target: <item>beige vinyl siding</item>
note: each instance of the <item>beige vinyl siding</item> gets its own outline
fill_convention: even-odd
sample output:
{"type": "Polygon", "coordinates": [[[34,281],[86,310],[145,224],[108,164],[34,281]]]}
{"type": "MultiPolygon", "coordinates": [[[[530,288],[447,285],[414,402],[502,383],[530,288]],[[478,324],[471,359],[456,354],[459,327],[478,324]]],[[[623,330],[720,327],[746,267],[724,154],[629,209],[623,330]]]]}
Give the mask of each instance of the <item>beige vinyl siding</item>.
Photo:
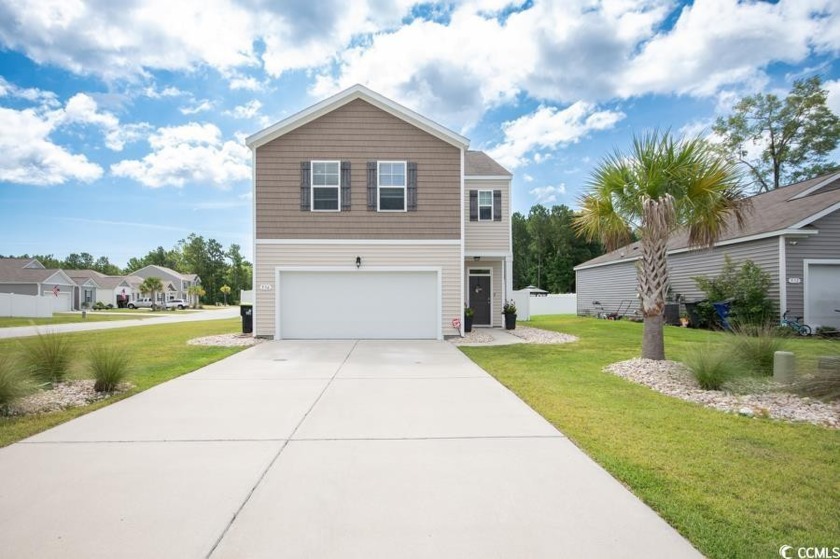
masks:
{"type": "Polygon", "coordinates": [[[617,310],[622,301],[631,301],[631,312],[638,308],[636,267],[634,261],[630,261],[576,271],[577,305],[577,314],[595,314],[596,308],[593,302],[598,301],[606,312],[612,312],[617,310]]]}
{"type": "Polygon", "coordinates": [[[840,259],[840,210],[833,213],[814,222],[810,227],[817,230],[819,234],[805,238],[788,239],[785,247],[786,257],[786,270],[787,278],[800,278],[801,283],[795,284],[787,283],[787,306],[792,316],[804,316],[804,259],[840,259]],[[791,241],[795,241],[796,245],[792,245],[791,241]]]}
{"type": "Polygon", "coordinates": [[[464,289],[463,300],[465,303],[469,301],[469,269],[491,269],[492,292],[491,315],[491,326],[495,327],[499,327],[503,326],[503,317],[501,313],[504,302],[504,293],[503,262],[499,261],[486,261],[472,262],[465,264],[464,273],[464,289]]]}
{"type": "Polygon", "coordinates": [[[461,150],[362,100],[355,100],[258,148],[256,152],[256,239],[331,239],[460,239],[460,206],[461,150]],[[351,211],[321,212],[300,211],[301,161],[328,160],[351,161],[351,211]],[[367,162],[386,160],[417,162],[417,212],[386,212],[367,211],[367,162]]]}
{"type": "Polygon", "coordinates": [[[460,318],[462,314],[461,275],[462,262],[459,244],[431,244],[427,245],[385,244],[256,244],[255,284],[258,288],[255,293],[255,335],[273,337],[275,333],[276,287],[276,267],[299,266],[303,267],[330,266],[354,266],[356,257],[360,256],[365,267],[441,267],[442,309],[442,335],[447,336],[458,335],[458,331],[453,328],[451,322],[455,318],[460,318]],[[260,290],[259,285],[271,285],[272,290],[260,290]]]}
{"type": "MultiPolygon", "coordinates": [[[[727,253],[736,264],[740,264],[749,259],[769,274],[773,283],[768,295],[778,302],[779,296],[778,238],[770,238],[761,240],[673,254],[668,255],[669,277],[672,293],[682,295],[688,302],[705,298],[705,294],[698,287],[692,278],[705,276],[710,278],[719,275],[727,253]]],[[[576,271],[578,314],[583,314],[594,309],[593,300],[599,300],[608,312],[614,311],[623,300],[632,300],[631,309],[638,309],[636,266],[636,261],[633,260],[576,271]]]]}
{"type": "Polygon", "coordinates": [[[464,197],[465,241],[465,254],[468,255],[489,252],[510,252],[510,186],[508,181],[471,181],[466,178],[464,197]],[[501,203],[502,221],[470,221],[469,192],[473,190],[502,190],[501,203]]]}

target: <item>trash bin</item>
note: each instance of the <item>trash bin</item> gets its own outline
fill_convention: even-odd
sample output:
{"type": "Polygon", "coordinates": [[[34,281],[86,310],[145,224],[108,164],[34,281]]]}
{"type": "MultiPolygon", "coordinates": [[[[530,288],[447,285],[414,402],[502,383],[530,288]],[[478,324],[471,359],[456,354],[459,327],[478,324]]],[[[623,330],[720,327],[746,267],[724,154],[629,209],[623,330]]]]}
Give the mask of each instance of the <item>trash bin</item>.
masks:
{"type": "Polygon", "coordinates": [[[240,315],[242,319],[242,333],[249,334],[253,332],[253,312],[252,305],[248,304],[240,305],[240,315]]]}

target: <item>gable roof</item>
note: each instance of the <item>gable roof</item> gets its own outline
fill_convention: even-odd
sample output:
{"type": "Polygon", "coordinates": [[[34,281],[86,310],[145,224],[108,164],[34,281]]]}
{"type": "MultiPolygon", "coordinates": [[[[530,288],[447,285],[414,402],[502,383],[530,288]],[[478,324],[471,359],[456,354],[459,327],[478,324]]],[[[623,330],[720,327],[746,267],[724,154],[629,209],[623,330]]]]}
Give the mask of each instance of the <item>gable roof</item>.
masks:
{"type": "Polygon", "coordinates": [[[246,138],[246,143],[251,149],[255,149],[279,137],[355,100],[360,99],[450,144],[463,149],[467,148],[469,144],[468,139],[417,113],[375,92],[362,85],[357,84],[252,135],[246,138]]]}
{"type": "Polygon", "coordinates": [[[24,269],[44,269],[45,267],[37,259],[29,258],[0,258],[0,267],[4,267],[24,269]]]}
{"type": "Polygon", "coordinates": [[[465,177],[478,176],[491,176],[495,177],[499,176],[512,177],[511,173],[490,157],[485,153],[481,151],[470,150],[465,152],[464,163],[465,170],[464,171],[465,177]]]}
{"type": "Polygon", "coordinates": [[[80,279],[88,279],[93,281],[97,287],[104,289],[115,289],[125,282],[126,285],[128,285],[124,276],[109,276],[94,270],[65,270],[69,276],[75,280],[80,279]]]}
{"type": "MultiPolygon", "coordinates": [[[[813,229],[808,226],[815,221],[840,209],[840,173],[832,173],[750,197],[751,207],[746,216],[746,221],[743,228],[739,229],[734,218],[730,217],[727,221],[725,231],[715,245],[732,244],[762,238],[799,233],[804,234],[813,234],[813,229]]],[[[635,242],[576,266],[576,270],[623,261],[638,259],[639,243],[635,242]]],[[[687,231],[678,231],[671,236],[668,243],[668,251],[687,250],[689,247],[687,231]]]]}

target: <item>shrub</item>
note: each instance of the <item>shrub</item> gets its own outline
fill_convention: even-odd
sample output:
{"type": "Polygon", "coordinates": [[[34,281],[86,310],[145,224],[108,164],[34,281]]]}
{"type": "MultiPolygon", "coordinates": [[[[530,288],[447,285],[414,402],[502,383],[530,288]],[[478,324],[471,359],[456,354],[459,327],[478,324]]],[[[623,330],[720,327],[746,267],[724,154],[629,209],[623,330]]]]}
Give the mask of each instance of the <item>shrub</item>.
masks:
{"type": "Polygon", "coordinates": [[[840,400],[840,368],[833,369],[821,369],[815,374],[804,377],[795,384],[793,388],[795,392],[801,395],[828,401],[840,400]]]}
{"type": "Polygon", "coordinates": [[[93,309],[96,310],[104,310],[106,309],[106,305],[100,301],[98,301],[93,305],[93,309]]]}
{"type": "Polygon", "coordinates": [[[774,353],[785,349],[786,344],[784,339],[776,336],[776,326],[747,324],[733,327],[734,334],[730,339],[731,355],[740,362],[745,370],[757,375],[772,376],[773,372],[774,353]]]}
{"type": "MultiPolygon", "coordinates": [[[[755,324],[760,325],[775,321],[775,304],[767,295],[773,283],[771,276],[750,260],[746,260],[738,267],[727,254],[720,274],[714,278],[698,277],[692,278],[700,289],[705,292],[709,302],[732,301],[730,315],[741,324],[755,324]]],[[[706,306],[699,306],[698,311],[713,324],[714,320],[714,310],[710,304],[706,306]]]]}
{"type": "Polygon", "coordinates": [[[689,355],[685,363],[703,390],[720,390],[726,382],[736,377],[740,373],[737,362],[732,359],[732,355],[726,351],[716,351],[711,348],[706,348],[702,350],[697,350],[689,355]]]}
{"type": "Polygon", "coordinates": [[[52,384],[62,382],[67,376],[75,352],[69,338],[64,335],[53,333],[43,334],[39,332],[35,338],[24,346],[24,361],[30,374],[36,379],[44,383],[52,384]]]}
{"type": "Polygon", "coordinates": [[[4,354],[0,354],[0,415],[4,415],[8,413],[9,407],[15,400],[29,393],[32,387],[31,383],[27,377],[21,370],[16,362],[8,355],[4,354]]]}
{"type": "Polygon", "coordinates": [[[89,352],[89,366],[95,380],[94,389],[98,392],[112,392],[124,381],[130,371],[131,359],[127,352],[122,348],[110,346],[95,346],[89,352]]]}

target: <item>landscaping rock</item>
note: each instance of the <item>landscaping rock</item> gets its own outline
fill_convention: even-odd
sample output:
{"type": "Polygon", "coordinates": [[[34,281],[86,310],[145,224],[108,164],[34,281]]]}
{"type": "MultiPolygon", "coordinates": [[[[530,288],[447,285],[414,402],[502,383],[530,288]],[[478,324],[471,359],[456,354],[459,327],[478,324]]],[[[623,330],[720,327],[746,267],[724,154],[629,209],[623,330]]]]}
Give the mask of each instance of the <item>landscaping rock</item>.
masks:
{"type": "Polygon", "coordinates": [[[606,366],[605,371],[649,387],[664,394],[700,404],[718,410],[731,413],[739,413],[746,409],[755,416],[798,422],[806,422],[840,430],[840,402],[826,403],[803,397],[784,391],[784,385],[768,383],[758,392],[747,394],[735,394],[723,391],[712,391],[702,390],[688,369],[681,363],[670,361],[659,361],[640,359],[633,359],[606,366]]]}
{"type": "Polygon", "coordinates": [[[261,343],[266,340],[260,338],[256,338],[249,334],[224,334],[220,335],[209,336],[187,340],[189,345],[211,346],[224,347],[233,347],[252,346],[256,344],[261,343]]]}
{"type": "MultiPolygon", "coordinates": [[[[74,380],[55,384],[52,389],[40,391],[15,401],[10,408],[9,415],[27,415],[52,412],[68,408],[82,406],[107,398],[114,393],[96,392],[94,388],[95,381],[90,379],[74,380]]],[[[131,385],[127,383],[123,383],[117,392],[121,392],[130,389],[131,385]]]]}
{"type": "Polygon", "coordinates": [[[537,344],[558,344],[576,342],[580,339],[575,336],[566,334],[537,328],[519,325],[517,329],[508,331],[511,334],[523,339],[528,343],[537,344]]]}

